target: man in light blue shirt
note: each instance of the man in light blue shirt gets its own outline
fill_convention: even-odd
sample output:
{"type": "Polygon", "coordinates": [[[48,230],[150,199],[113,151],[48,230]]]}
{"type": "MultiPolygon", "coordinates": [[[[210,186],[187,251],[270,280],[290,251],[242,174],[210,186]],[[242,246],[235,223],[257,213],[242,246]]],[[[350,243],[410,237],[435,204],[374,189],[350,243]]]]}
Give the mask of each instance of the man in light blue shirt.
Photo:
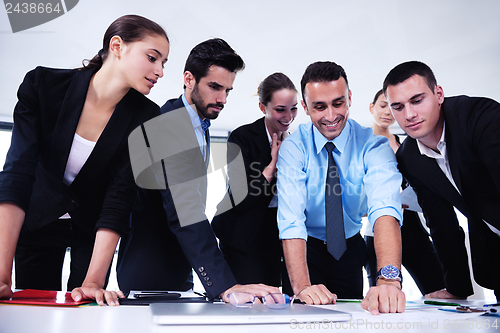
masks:
{"type": "Polygon", "coordinates": [[[379,272],[377,286],[371,288],[361,306],[375,314],[382,312],[403,312],[405,307],[405,296],[401,289],[401,249],[400,224],[402,220],[400,193],[402,178],[397,169],[396,159],[387,139],[373,134],[371,129],[362,127],[353,120],[348,119],[351,102],[351,93],[348,87],[347,77],[342,67],[332,62],[316,62],[307,68],[301,82],[304,109],[311,119],[311,123],[300,125],[298,130],[283,142],[279,151],[277,186],[278,190],[278,222],[287,266],[294,294],[308,304],[327,304],[335,301],[338,295],[342,298],[362,298],[362,269],[366,254],[365,245],[359,233],[361,226],[361,217],[366,214],[373,228],[379,272]],[[333,143],[335,147],[332,152],[341,188],[342,213],[339,213],[345,235],[345,246],[337,260],[327,248],[327,233],[325,213],[325,189],[329,164],[326,146],[327,141],[333,143]]]}

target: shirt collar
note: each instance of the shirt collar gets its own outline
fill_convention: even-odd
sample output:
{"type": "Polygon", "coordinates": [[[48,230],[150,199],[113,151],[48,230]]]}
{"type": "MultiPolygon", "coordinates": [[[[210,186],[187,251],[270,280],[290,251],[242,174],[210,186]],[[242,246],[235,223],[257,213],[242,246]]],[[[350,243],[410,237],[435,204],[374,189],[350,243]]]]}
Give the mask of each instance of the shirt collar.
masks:
{"type": "Polygon", "coordinates": [[[188,102],[185,96],[185,94],[182,94],[182,100],[185,107],[191,119],[193,127],[196,129],[201,127],[203,131],[203,133],[209,125],[210,127],[210,122],[208,119],[208,126],[205,124],[206,128],[204,128],[203,120],[201,118],[193,108],[188,102]]]}
{"type": "Polygon", "coordinates": [[[418,140],[417,141],[416,139],[418,148],[421,154],[435,159],[438,158],[446,158],[446,151],[445,130],[445,123],[443,123],[443,127],[442,134],[440,140],[437,145],[437,149],[438,149],[440,153],[435,152],[435,151],[423,144],[418,140]]]}
{"type": "MultiPolygon", "coordinates": [[[[348,118],[345,126],[340,135],[335,138],[329,142],[333,142],[337,150],[342,154],[345,148],[351,129],[351,125],[348,118]]],[[[316,127],[312,123],[314,140],[316,148],[316,153],[319,154],[328,140],[320,133],[316,127]]]]}

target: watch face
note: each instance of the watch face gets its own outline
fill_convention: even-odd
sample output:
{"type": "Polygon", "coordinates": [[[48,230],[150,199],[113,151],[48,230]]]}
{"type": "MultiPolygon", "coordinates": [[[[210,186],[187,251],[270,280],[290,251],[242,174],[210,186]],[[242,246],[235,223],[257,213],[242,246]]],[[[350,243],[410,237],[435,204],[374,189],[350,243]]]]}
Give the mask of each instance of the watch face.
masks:
{"type": "Polygon", "coordinates": [[[395,267],[391,265],[387,265],[382,268],[381,273],[382,276],[387,279],[394,279],[398,278],[399,274],[399,270],[395,267]]]}

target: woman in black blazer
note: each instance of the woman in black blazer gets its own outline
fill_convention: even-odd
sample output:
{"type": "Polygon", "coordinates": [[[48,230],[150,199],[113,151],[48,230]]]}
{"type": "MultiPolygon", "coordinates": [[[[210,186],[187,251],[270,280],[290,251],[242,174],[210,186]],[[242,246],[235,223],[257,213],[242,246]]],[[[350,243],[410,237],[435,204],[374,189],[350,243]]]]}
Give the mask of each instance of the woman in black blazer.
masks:
{"type": "MultiPolygon", "coordinates": [[[[289,78],[281,73],[274,73],[266,78],[258,87],[259,107],[265,116],[250,124],[244,125],[234,130],[228,138],[228,142],[238,145],[241,150],[246,170],[248,193],[244,200],[233,208],[221,214],[217,214],[212,221],[212,226],[217,236],[220,240],[220,247],[239,284],[260,283],[275,286],[281,286],[281,275],[287,279],[282,260],[282,249],[278,234],[277,220],[276,169],[279,148],[282,141],[288,134],[288,129],[297,114],[297,90],[289,78]]],[[[227,170],[230,177],[232,170],[227,170]]],[[[228,156],[232,153],[228,151],[228,156]]]]}
{"type": "Polygon", "coordinates": [[[0,174],[0,298],[11,298],[12,261],[15,253],[16,275],[16,288],[61,290],[61,270],[66,248],[71,246],[71,273],[68,283],[68,290],[72,290],[73,299],[94,298],[100,304],[118,305],[117,297],[124,294],[104,290],[107,273],[120,236],[128,230],[130,212],[135,196],[135,187],[128,154],[128,134],[146,120],[159,115],[159,107],[145,96],[163,74],[163,67],[169,52],[169,42],[165,31],[156,23],[137,15],[128,15],[119,18],[111,24],[105,33],[102,50],[82,68],[69,70],[38,67],[27,74],[18,91],[19,100],[15,108],[11,144],[3,170],[0,174]]]}

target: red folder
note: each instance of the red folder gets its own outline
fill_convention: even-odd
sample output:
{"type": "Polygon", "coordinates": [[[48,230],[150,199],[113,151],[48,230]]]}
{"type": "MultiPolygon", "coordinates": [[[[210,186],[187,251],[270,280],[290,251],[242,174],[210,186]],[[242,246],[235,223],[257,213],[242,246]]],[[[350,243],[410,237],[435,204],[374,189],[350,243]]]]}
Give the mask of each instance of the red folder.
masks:
{"type": "Polygon", "coordinates": [[[25,289],[25,290],[14,292],[12,298],[7,300],[0,300],[0,303],[11,304],[37,305],[60,306],[76,306],[93,302],[93,300],[82,300],[77,302],[72,299],[70,292],[25,289]]]}

